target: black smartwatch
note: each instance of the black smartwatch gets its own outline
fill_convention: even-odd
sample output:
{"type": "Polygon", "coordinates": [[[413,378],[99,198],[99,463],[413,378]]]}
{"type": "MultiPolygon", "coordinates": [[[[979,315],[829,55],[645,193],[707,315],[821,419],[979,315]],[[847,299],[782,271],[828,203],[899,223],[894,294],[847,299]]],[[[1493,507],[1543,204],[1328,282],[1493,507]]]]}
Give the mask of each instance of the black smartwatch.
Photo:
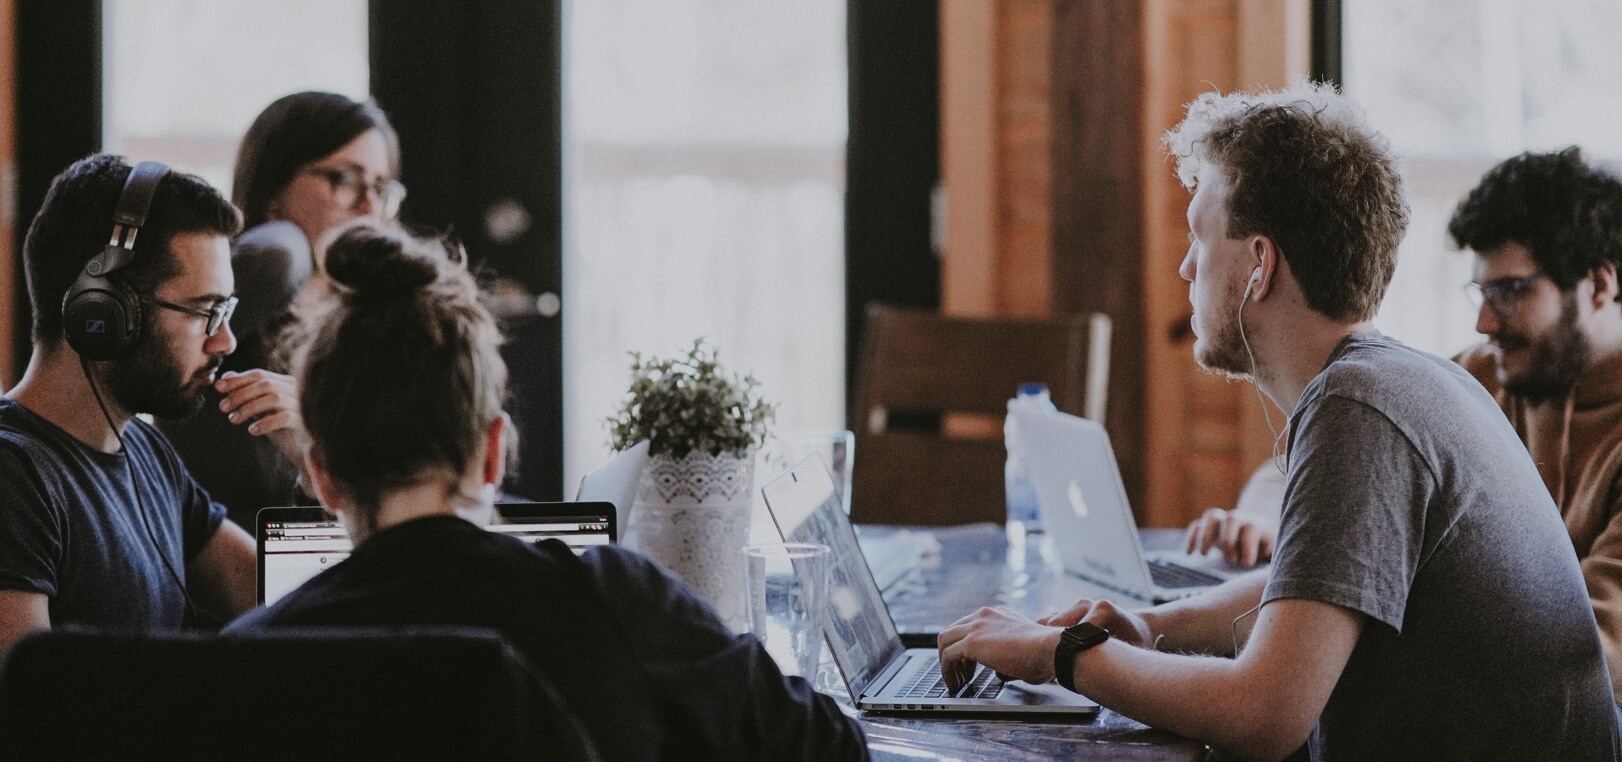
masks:
{"type": "Polygon", "coordinates": [[[1063,630],[1054,654],[1054,666],[1055,676],[1060,685],[1068,690],[1076,692],[1073,679],[1075,659],[1080,653],[1109,639],[1110,633],[1106,630],[1091,623],[1084,622],[1063,630]]]}

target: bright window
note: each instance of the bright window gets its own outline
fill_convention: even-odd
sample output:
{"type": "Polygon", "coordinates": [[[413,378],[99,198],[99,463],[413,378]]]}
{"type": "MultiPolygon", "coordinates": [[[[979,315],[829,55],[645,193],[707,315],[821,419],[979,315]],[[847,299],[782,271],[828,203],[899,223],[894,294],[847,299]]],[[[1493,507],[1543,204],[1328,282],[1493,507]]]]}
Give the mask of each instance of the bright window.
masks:
{"type": "Polygon", "coordinates": [[[1548,0],[1531,4],[1517,0],[1358,0],[1344,3],[1343,51],[1346,92],[1361,103],[1401,157],[1413,216],[1396,273],[1376,326],[1412,345],[1447,357],[1482,339],[1474,330],[1475,315],[1460,286],[1470,278],[1472,256],[1453,250],[1445,228],[1458,202],[1494,164],[1526,150],[1547,151],[1574,144],[1614,169],[1622,163],[1622,76],[1622,5],[1613,0],[1548,0]]]}
{"type": "Polygon", "coordinates": [[[845,10],[844,0],[765,0],[641,2],[637,0],[588,0],[566,4],[564,31],[565,120],[564,361],[566,486],[608,457],[606,420],[628,388],[631,349],[667,357],[703,335],[718,347],[725,366],[757,376],[767,397],[781,402],[777,430],[844,428],[844,343],[843,164],[847,130],[845,10]]]}
{"type": "Polygon", "coordinates": [[[327,90],[364,100],[369,88],[367,1],[359,0],[120,0],[102,3],[104,43],[104,149],[137,160],[156,159],[202,176],[229,197],[231,175],[240,138],[261,110],[278,97],[303,90],[327,90]]]}

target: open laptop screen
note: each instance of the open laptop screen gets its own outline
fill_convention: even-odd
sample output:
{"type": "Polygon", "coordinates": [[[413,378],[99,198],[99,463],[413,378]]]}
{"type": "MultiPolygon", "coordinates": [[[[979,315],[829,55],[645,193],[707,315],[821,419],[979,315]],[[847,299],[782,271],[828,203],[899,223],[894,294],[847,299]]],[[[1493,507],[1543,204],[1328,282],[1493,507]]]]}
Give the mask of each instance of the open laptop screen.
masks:
{"type": "Polygon", "coordinates": [[[891,661],[905,650],[874,577],[862,553],[852,525],[844,511],[842,501],[820,456],[814,454],[765,486],[763,492],[769,510],[786,542],[820,543],[830,548],[829,618],[825,630],[832,653],[854,696],[859,696],[891,661]]]}
{"type": "MultiPolygon", "coordinates": [[[[264,605],[273,602],[322,571],[347,557],[353,547],[347,533],[335,518],[322,509],[306,508],[267,508],[260,511],[257,522],[259,602],[264,605]]],[[[486,528],[492,531],[509,534],[533,543],[553,538],[562,539],[577,555],[594,546],[617,541],[617,525],[613,505],[602,502],[547,503],[498,503],[498,520],[486,528]]]]}

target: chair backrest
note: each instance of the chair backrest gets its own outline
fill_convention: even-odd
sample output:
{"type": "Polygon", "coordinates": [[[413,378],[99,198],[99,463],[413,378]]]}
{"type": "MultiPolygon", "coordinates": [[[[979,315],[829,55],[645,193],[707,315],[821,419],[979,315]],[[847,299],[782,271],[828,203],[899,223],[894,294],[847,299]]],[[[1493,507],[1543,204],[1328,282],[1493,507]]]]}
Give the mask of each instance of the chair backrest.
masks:
{"type": "Polygon", "coordinates": [[[470,628],[413,628],[401,631],[326,628],[244,636],[138,635],[74,631],[45,632],[24,638],[12,648],[0,670],[0,734],[7,759],[598,759],[592,740],[542,675],[493,631],[470,628]]]}
{"type": "Polygon", "coordinates": [[[1102,421],[1107,387],[1110,323],[1104,314],[1043,320],[951,317],[934,312],[877,306],[868,308],[851,423],[862,456],[853,471],[852,518],[859,522],[939,525],[1002,520],[1006,517],[1003,483],[1004,447],[1000,422],[1006,414],[1006,403],[1022,382],[1045,382],[1059,409],[1102,421]],[[941,420],[966,413],[994,425],[943,428],[941,420]]]}

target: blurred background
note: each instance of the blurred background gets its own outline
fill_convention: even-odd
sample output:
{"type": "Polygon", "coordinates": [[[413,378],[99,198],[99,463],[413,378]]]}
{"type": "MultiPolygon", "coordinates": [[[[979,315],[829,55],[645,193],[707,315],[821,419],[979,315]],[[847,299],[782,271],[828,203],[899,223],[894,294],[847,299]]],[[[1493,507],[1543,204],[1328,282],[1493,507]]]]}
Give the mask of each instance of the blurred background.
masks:
{"type": "Polygon", "coordinates": [[[1414,216],[1378,327],[1420,348],[1450,356],[1478,339],[1463,290],[1471,258],[1450,249],[1444,226],[1455,204],[1489,166],[1519,152],[1580,144],[1591,158],[1622,165],[1622,5],[1612,0],[1102,0],[461,0],[0,0],[0,337],[0,385],[14,384],[28,356],[28,306],[17,261],[22,236],[51,178],[79,156],[103,150],[199,172],[227,192],[238,140],[258,111],[278,96],[310,88],[377,100],[401,134],[406,224],[462,239],[499,294],[523,452],[518,491],[541,500],[572,496],[581,474],[608,459],[606,419],[625,394],[630,351],[670,355],[707,336],[728,366],[759,378],[784,430],[845,429],[864,307],[877,302],[968,315],[1043,316],[1103,311],[1115,322],[1108,423],[1134,505],[1148,525],[1180,525],[1208,505],[1228,505],[1273,442],[1251,388],[1199,373],[1188,354],[1186,285],[1174,274],[1186,246],[1186,194],[1158,142],[1198,92],[1283,85],[1302,76],[1340,83],[1401,154],[1414,216]]]}

